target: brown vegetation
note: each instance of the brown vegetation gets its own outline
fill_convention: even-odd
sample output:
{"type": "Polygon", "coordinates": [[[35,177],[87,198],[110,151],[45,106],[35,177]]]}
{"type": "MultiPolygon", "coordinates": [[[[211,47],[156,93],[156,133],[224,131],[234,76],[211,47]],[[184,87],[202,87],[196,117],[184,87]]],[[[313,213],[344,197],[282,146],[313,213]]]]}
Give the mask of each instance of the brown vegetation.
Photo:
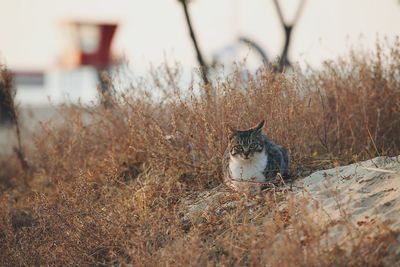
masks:
{"type": "MultiPolygon", "coordinates": [[[[218,265],[225,266],[266,266],[393,266],[397,258],[392,245],[398,235],[382,223],[358,226],[346,221],[332,221],[328,227],[343,226],[352,238],[342,246],[329,246],[322,241],[328,238],[327,229],[312,218],[307,209],[307,197],[294,197],[287,191],[263,194],[256,199],[258,204],[250,210],[244,203],[223,214],[210,212],[200,221],[187,224],[182,220],[182,207],[197,195],[221,184],[221,159],[226,143],[226,124],[247,127],[262,119],[266,120],[266,134],[289,149],[292,163],[291,172],[296,179],[314,170],[382,155],[400,155],[400,44],[398,39],[387,53],[379,45],[376,54],[353,54],[335,62],[326,62],[320,71],[312,71],[306,76],[297,73],[285,76],[262,69],[245,82],[238,73],[203,88],[203,97],[193,93],[195,85],[178,89],[175,69],[168,68],[154,76],[154,80],[147,84],[139,83],[131,89],[133,93],[117,96],[112,108],[65,107],[60,112],[66,116],[63,125],[43,124],[42,131],[34,138],[34,147],[26,153],[32,169],[28,189],[24,187],[23,172],[14,155],[4,159],[0,166],[0,266],[62,265],[110,265],[114,264],[192,266],[218,265]],[[156,89],[163,101],[153,101],[148,92],[156,89]],[[278,208],[279,203],[287,203],[285,209],[278,208]]],[[[240,201],[244,196],[233,194],[229,197],[240,201]]]]}

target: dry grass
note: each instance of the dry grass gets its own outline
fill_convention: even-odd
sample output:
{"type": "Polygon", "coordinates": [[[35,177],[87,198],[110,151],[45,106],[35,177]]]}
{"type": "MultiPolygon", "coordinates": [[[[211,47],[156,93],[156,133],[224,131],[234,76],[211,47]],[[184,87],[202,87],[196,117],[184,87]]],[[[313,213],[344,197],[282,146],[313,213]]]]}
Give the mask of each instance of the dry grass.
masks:
{"type": "MultiPolygon", "coordinates": [[[[354,226],[344,219],[330,224],[328,228],[320,224],[312,218],[307,210],[307,198],[294,197],[288,192],[267,193],[259,197],[257,205],[250,209],[243,203],[223,215],[211,211],[205,218],[188,226],[182,223],[182,207],[197,195],[221,184],[221,159],[226,143],[226,127],[228,123],[241,127],[248,127],[262,118],[266,119],[266,132],[271,138],[289,149],[292,163],[291,172],[295,178],[314,170],[382,155],[400,155],[400,44],[398,39],[387,54],[378,45],[378,52],[370,55],[352,53],[349,57],[326,63],[321,71],[311,71],[306,77],[296,73],[287,78],[261,69],[247,81],[240,78],[239,72],[219,81],[212,87],[201,88],[203,98],[193,93],[195,85],[178,89],[176,78],[179,70],[168,68],[154,74],[154,80],[133,86],[132,94],[117,95],[112,108],[65,107],[60,111],[66,116],[63,126],[43,125],[43,131],[35,137],[35,145],[27,154],[32,169],[28,189],[24,188],[23,172],[14,156],[5,159],[0,170],[0,266],[62,265],[114,265],[131,263],[135,266],[171,265],[176,266],[194,265],[247,266],[263,265],[278,266],[393,266],[397,259],[392,246],[398,235],[387,226],[378,222],[360,227],[354,226]],[[327,229],[341,226],[351,238],[342,246],[331,246],[322,241],[329,239],[327,229]],[[163,102],[154,101],[147,95],[149,90],[157,90],[163,102]],[[285,208],[278,208],[280,203],[285,203],[285,208]]],[[[231,198],[240,202],[243,197],[232,194],[231,198]]]]}

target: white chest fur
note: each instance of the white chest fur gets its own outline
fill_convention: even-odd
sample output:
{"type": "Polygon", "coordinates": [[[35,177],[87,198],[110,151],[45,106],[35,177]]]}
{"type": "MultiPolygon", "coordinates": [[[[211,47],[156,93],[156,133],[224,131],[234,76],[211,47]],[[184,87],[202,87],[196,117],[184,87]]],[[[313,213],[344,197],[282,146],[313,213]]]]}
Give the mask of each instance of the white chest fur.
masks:
{"type": "Polygon", "coordinates": [[[267,155],[263,150],[261,153],[257,153],[251,158],[247,160],[242,159],[239,157],[231,157],[229,164],[230,173],[231,179],[236,180],[261,181],[259,182],[265,181],[265,177],[263,173],[267,165],[268,159],[267,155]]]}

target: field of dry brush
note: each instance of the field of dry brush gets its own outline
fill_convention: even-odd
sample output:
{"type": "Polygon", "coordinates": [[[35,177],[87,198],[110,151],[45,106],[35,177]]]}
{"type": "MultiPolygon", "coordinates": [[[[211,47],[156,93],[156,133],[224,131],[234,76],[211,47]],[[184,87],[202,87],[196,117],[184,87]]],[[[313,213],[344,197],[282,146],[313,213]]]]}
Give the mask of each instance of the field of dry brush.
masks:
{"type": "Polygon", "coordinates": [[[129,91],[110,98],[107,107],[66,106],[59,108],[65,123],[43,123],[32,144],[23,148],[28,167],[24,169],[15,153],[0,158],[0,266],[127,265],[138,266],[393,266],[400,258],[392,249],[400,234],[391,230],[390,225],[377,223],[360,227],[345,220],[336,220],[324,227],[317,223],[307,210],[309,198],[292,195],[290,189],[268,191],[252,200],[258,204],[248,207],[245,196],[233,192],[225,196],[239,203],[234,208],[220,214],[218,204],[200,220],[185,220],[185,212],[198,196],[222,186],[221,158],[227,142],[226,128],[228,124],[241,128],[249,127],[262,119],[266,120],[265,133],[278,143],[288,147],[291,159],[291,173],[294,179],[300,179],[313,171],[380,156],[400,154],[400,40],[391,45],[377,45],[377,53],[355,52],[332,62],[325,62],[321,69],[282,75],[262,68],[245,80],[239,71],[210,85],[192,84],[183,88],[178,86],[179,68],[163,67],[154,72],[152,80],[135,82],[129,91]],[[354,234],[349,242],[342,246],[331,246],[321,241],[329,227],[345,226],[354,234]],[[156,101],[148,94],[155,91],[159,94],[156,101]]]}

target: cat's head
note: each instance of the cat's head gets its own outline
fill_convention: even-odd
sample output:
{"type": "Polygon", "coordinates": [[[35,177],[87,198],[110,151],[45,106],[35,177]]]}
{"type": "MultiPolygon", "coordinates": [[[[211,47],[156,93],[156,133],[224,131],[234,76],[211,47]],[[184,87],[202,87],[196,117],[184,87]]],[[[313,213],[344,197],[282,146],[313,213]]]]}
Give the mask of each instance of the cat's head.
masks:
{"type": "Polygon", "coordinates": [[[262,120],[259,124],[249,129],[245,130],[238,130],[228,126],[229,136],[229,150],[231,157],[243,160],[251,160],[257,153],[261,153],[264,148],[264,144],[262,134],[262,130],[266,121],[262,120]]]}

